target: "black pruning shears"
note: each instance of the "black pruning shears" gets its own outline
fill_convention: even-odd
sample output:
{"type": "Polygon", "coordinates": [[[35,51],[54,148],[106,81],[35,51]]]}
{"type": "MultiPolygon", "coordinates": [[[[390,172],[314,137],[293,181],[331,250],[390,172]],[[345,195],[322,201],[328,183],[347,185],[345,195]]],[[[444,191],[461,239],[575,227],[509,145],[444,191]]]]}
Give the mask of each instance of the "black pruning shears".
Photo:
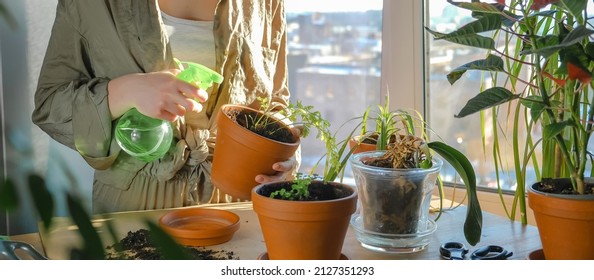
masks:
{"type": "Polygon", "coordinates": [[[504,260],[508,258],[514,254],[506,250],[500,246],[494,245],[489,245],[480,248],[474,251],[471,255],[471,260],[504,260]]]}
{"type": "MultiPolygon", "coordinates": [[[[508,258],[513,255],[513,252],[508,251],[500,246],[494,245],[487,245],[489,246],[484,246],[477,249],[472,252],[470,259],[475,260],[504,260],[508,258]]],[[[441,245],[440,250],[440,254],[443,259],[452,260],[464,260],[466,254],[470,251],[462,243],[458,242],[448,242],[441,245]]]]}
{"type": "Polygon", "coordinates": [[[465,259],[465,255],[467,254],[469,250],[464,246],[464,244],[457,242],[449,242],[442,244],[440,248],[440,254],[442,258],[449,260],[463,260],[465,259]]]}

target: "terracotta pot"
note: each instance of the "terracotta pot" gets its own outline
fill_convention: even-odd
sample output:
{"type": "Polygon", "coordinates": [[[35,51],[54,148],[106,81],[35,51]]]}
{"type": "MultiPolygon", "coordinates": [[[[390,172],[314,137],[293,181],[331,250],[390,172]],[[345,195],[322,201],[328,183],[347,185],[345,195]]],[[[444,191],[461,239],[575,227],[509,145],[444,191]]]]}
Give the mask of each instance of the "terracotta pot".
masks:
{"type": "Polygon", "coordinates": [[[338,183],[329,183],[320,187],[326,187],[340,190],[344,193],[342,197],[330,200],[318,201],[292,201],[270,198],[268,194],[270,189],[275,190],[285,187],[290,187],[291,182],[279,182],[260,185],[252,190],[253,207],[258,216],[267,250],[268,258],[272,260],[337,260],[342,259],[341,252],[351,216],[356,211],[357,194],[354,187],[338,183]]]}
{"type": "Polygon", "coordinates": [[[349,141],[349,146],[351,150],[353,150],[352,154],[356,154],[369,151],[375,151],[376,149],[376,144],[367,143],[361,142],[361,137],[363,137],[363,135],[356,135],[358,136],[353,136],[349,141]]]}
{"type": "MultiPolygon", "coordinates": [[[[546,193],[535,190],[536,183],[529,188],[528,195],[529,206],[533,211],[543,247],[544,257],[548,260],[589,259],[594,259],[594,195],[563,195],[546,193]]],[[[557,180],[569,180],[567,179],[554,179],[557,180]]]]}
{"type": "Polygon", "coordinates": [[[222,106],[217,116],[217,132],[211,177],[212,183],[222,191],[234,197],[243,200],[249,200],[251,196],[251,189],[257,185],[255,178],[258,174],[272,175],[276,172],[272,168],[273,163],[284,161],[293,156],[300,143],[299,136],[281,122],[277,121],[290,132],[293,138],[294,143],[285,143],[273,140],[257,134],[240,125],[229,117],[230,111],[245,110],[258,113],[260,112],[245,106],[227,104],[222,106]]]}

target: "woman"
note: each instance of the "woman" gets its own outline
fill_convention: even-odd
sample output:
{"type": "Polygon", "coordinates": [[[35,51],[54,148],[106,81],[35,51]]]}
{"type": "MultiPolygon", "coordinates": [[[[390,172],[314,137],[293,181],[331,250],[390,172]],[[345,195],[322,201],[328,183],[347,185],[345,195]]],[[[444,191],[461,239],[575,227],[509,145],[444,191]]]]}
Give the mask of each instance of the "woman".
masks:
{"type": "MultiPolygon", "coordinates": [[[[287,106],[288,100],[286,57],[286,27],[283,1],[243,0],[200,1],[196,0],[146,0],[139,1],[97,0],[89,1],[59,0],[56,17],[37,87],[33,122],[59,142],[79,152],[95,171],[93,190],[93,209],[94,213],[167,208],[207,203],[227,202],[232,199],[221,193],[211,184],[209,176],[216,132],[215,116],[222,105],[227,103],[244,104],[257,107],[256,97],[268,97],[275,106],[287,106]],[[133,107],[148,116],[175,122],[175,150],[159,160],[148,163],[133,158],[121,151],[113,136],[113,126],[119,117],[133,107]],[[221,85],[215,85],[207,92],[174,77],[180,71],[175,68],[174,57],[207,65],[223,75],[225,79],[221,85]],[[202,23],[202,29],[195,34],[185,34],[176,20],[202,23]],[[182,56],[188,53],[200,56],[177,57],[178,52],[182,56]],[[194,45],[193,36],[202,40],[194,45]],[[211,23],[213,29],[205,29],[211,23]]],[[[290,177],[299,166],[296,157],[288,161],[274,164],[273,168],[279,172],[273,176],[258,175],[255,180],[261,183],[290,177]]]]}

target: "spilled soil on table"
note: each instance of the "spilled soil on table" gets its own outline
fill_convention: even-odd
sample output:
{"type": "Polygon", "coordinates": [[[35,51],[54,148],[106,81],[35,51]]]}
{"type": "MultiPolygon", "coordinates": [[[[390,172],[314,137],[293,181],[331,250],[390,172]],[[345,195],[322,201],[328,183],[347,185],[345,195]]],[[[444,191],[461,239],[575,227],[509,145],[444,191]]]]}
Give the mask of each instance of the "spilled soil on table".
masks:
{"type": "MultiPolygon", "coordinates": [[[[145,229],[141,229],[134,232],[130,231],[127,235],[117,243],[106,247],[106,254],[105,258],[108,260],[160,260],[164,259],[160,252],[156,248],[152,242],[150,236],[150,231],[145,229]]],[[[185,246],[189,254],[193,259],[200,260],[229,260],[238,259],[232,251],[208,249],[204,247],[195,247],[185,246]]]]}

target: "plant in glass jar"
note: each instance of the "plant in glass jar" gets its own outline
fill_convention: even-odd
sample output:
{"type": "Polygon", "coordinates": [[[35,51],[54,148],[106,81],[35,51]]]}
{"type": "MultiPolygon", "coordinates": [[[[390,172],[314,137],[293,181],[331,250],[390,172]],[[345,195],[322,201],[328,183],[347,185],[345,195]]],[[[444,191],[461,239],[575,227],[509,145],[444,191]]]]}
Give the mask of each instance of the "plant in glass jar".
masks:
{"type": "Polygon", "coordinates": [[[479,242],[482,228],[482,214],[476,192],[476,179],[472,165],[462,153],[441,141],[430,141],[426,134],[427,126],[417,112],[413,115],[404,110],[389,110],[386,103],[385,107],[379,106],[380,109],[374,118],[376,122],[377,148],[372,151],[360,152],[350,159],[358,190],[361,208],[358,216],[353,218],[351,223],[357,231],[359,240],[365,247],[373,250],[395,252],[412,252],[422,250],[429,242],[429,237],[436,227],[435,223],[429,218],[429,208],[436,182],[444,160],[450,164],[461,177],[467,189],[469,200],[467,214],[464,225],[464,234],[469,244],[474,245],[479,242]],[[434,157],[433,153],[437,153],[441,157],[434,157]]]}

